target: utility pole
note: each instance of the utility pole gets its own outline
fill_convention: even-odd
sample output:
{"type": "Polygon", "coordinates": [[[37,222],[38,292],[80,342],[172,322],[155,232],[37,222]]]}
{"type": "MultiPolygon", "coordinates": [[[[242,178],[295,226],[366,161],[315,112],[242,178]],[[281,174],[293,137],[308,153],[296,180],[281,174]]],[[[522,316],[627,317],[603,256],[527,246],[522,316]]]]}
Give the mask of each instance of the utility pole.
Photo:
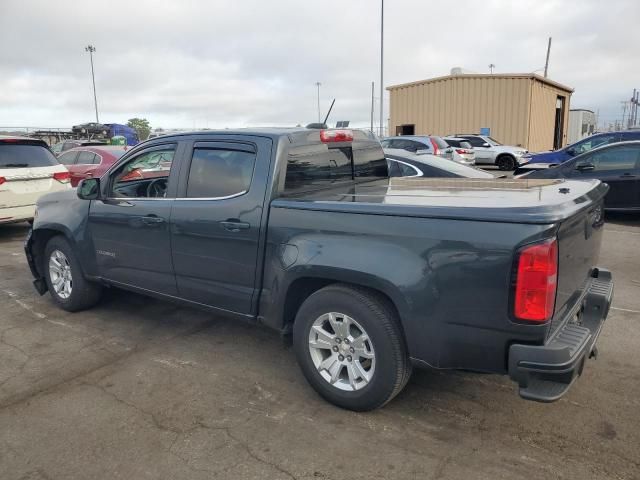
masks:
{"type": "Polygon", "coordinates": [[[548,42],[548,46],[547,51],[545,64],[544,71],[544,77],[547,78],[548,74],[548,70],[550,55],[551,45],[552,41],[552,37],[549,37],[548,42]]]}
{"type": "Polygon", "coordinates": [[[321,84],[320,82],[316,82],[317,90],[317,105],[318,123],[322,122],[321,121],[320,100],[320,88],[321,84]]]}
{"type": "Polygon", "coordinates": [[[372,80],[371,85],[371,104],[370,125],[370,129],[373,134],[374,116],[374,83],[372,80]]]}
{"type": "Polygon", "coordinates": [[[638,99],[638,95],[640,92],[637,91],[637,89],[634,89],[632,98],[631,99],[631,112],[629,120],[629,128],[631,127],[635,127],[637,121],[638,99]]]}
{"type": "Polygon", "coordinates": [[[96,122],[99,123],[98,113],[97,100],[95,83],[94,68],[93,64],[92,55],[96,50],[94,46],[90,45],[87,45],[89,46],[85,47],[85,51],[90,53],[90,57],[91,69],[93,88],[94,98],[94,102],[96,118],[96,122]]]}
{"type": "Polygon", "coordinates": [[[380,118],[380,122],[379,126],[380,130],[379,135],[381,138],[384,134],[384,84],[383,80],[384,64],[384,0],[381,0],[381,15],[380,38],[380,100],[380,113],[379,111],[380,118]]]}
{"type": "Polygon", "coordinates": [[[490,65],[489,63],[490,74],[493,74],[493,71],[496,66],[494,65],[496,64],[491,63],[490,65]]]}
{"type": "Polygon", "coordinates": [[[621,124],[621,128],[623,129],[625,124],[625,119],[627,108],[627,107],[629,103],[628,101],[621,101],[620,103],[624,104],[623,105],[623,111],[621,124]]]}

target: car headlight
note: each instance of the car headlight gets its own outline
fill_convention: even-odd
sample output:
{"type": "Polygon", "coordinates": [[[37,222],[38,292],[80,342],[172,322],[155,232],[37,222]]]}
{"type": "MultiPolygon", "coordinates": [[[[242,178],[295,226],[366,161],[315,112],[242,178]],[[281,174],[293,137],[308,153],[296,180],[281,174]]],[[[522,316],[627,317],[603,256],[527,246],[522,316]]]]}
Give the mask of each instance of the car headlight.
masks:
{"type": "Polygon", "coordinates": [[[518,150],[513,153],[517,156],[523,156],[528,153],[526,150],[518,150]]]}

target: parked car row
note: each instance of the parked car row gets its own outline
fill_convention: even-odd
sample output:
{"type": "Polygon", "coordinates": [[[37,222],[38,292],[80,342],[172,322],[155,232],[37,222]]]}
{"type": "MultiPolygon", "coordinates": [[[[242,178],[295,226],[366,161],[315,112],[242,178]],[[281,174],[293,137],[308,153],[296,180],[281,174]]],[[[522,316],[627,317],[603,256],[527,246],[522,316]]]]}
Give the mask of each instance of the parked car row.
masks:
{"type": "Polygon", "coordinates": [[[513,170],[525,162],[524,157],[528,152],[524,148],[503,145],[488,136],[472,134],[459,134],[443,137],[431,135],[420,136],[414,135],[390,137],[382,140],[383,148],[403,149],[412,153],[437,155],[467,165],[495,165],[501,170],[513,170]]]}

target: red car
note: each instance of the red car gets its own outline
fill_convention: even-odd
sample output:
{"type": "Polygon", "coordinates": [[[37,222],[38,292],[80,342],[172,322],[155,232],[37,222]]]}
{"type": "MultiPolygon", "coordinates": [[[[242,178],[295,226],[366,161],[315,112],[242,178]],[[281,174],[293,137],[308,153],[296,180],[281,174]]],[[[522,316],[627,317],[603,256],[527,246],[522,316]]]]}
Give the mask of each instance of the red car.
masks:
{"type": "Polygon", "coordinates": [[[127,151],[128,147],[124,146],[81,146],[67,151],[61,155],[57,159],[61,164],[65,165],[71,174],[71,186],[76,187],[80,180],[90,177],[101,177],[108,169],[112,165],[127,151]]]}

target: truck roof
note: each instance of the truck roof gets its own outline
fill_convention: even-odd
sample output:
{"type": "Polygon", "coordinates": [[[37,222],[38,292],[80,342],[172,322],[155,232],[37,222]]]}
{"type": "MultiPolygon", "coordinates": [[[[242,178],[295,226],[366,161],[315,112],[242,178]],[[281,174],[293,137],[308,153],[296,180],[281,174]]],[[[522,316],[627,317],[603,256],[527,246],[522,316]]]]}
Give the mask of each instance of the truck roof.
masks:
{"type": "MultiPolygon", "coordinates": [[[[306,143],[310,140],[307,135],[315,133],[319,135],[320,129],[312,129],[301,127],[254,127],[252,128],[224,129],[204,130],[170,133],[149,140],[155,140],[159,139],[166,140],[170,138],[189,136],[203,136],[203,137],[215,135],[234,135],[259,136],[273,138],[279,138],[285,136],[289,136],[293,144],[305,139],[305,141],[300,143],[306,143]]],[[[329,128],[328,130],[349,130],[354,132],[354,136],[358,136],[361,140],[365,138],[378,141],[373,134],[367,130],[363,129],[354,129],[350,128],[344,129],[333,129],[329,128]]]]}

